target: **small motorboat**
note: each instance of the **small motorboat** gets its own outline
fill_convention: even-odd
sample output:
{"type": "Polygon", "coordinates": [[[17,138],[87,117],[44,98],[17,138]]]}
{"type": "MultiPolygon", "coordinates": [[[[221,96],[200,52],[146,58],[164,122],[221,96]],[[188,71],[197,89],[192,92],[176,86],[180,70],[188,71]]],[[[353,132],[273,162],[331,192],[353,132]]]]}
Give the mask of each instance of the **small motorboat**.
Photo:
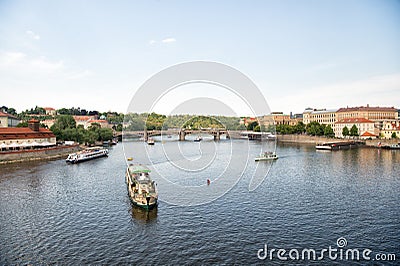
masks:
{"type": "Polygon", "coordinates": [[[147,144],[150,145],[154,145],[155,143],[154,139],[150,138],[147,140],[147,144]]]}
{"type": "Polygon", "coordinates": [[[278,157],[275,152],[264,152],[264,153],[260,155],[261,156],[255,158],[255,161],[265,161],[274,160],[278,159],[278,157]]]}

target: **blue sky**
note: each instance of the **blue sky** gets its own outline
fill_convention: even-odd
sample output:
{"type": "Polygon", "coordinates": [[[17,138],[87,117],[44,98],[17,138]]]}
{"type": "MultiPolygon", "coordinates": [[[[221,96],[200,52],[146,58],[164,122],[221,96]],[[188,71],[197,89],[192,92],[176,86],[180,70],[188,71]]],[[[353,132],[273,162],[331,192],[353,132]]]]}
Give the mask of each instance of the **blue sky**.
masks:
{"type": "MultiPolygon", "coordinates": [[[[330,108],[347,106],[374,105],[400,107],[400,1],[375,0],[371,1],[145,1],[0,1],[0,105],[14,107],[19,111],[35,106],[68,107],[78,107],[103,111],[113,110],[124,112],[138,87],[150,77],[162,69],[179,63],[196,60],[208,60],[228,64],[249,76],[259,87],[273,111],[302,112],[305,107],[330,108]]],[[[210,89],[204,88],[205,96],[209,93],[210,89]]],[[[157,110],[162,112],[164,107],[160,106],[157,110]]]]}

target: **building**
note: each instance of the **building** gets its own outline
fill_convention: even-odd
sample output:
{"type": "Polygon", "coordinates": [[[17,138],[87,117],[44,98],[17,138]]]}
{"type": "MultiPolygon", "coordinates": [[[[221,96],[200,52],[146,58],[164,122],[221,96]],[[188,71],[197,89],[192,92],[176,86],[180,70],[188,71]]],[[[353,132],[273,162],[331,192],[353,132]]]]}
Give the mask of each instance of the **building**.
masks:
{"type": "Polygon", "coordinates": [[[383,127],[380,132],[381,139],[382,138],[386,139],[390,139],[392,138],[392,134],[395,133],[397,138],[400,138],[400,121],[398,120],[393,120],[389,121],[384,121],[383,126],[383,127]]]}
{"type": "Polygon", "coordinates": [[[352,107],[340,108],[337,112],[337,121],[344,119],[351,118],[364,118],[376,122],[376,126],[381,128],[383,126],[382,122],[385,120],[393,120],[398,119],[399,115],[397,109],[393,107],[370,107],[368,104],[365,108],[364,106],[358,107],[352,107]]]}
{"type": "Polygon", "coordinates": [[[292,116],[290,115],[285,114],[282,112],[271,112],[270,114],[266,115],[265,115],[259,119],[261,124],[267,127],[271,125],[295,125],[298,123],[298,119],[290,117],[292,116]]]}
{"type": "Polygon", "coordinates": [[[7,150],[22,150],[27,149],[48,147],[56,145],[56,136],[49,129],[40,128],[40,124],[38,120],[32,120],[34,119],[28,121],[28,128],[18,128],[14,127],[0,128],[0,148],[2,151],[7,150]]]}
{"type": "Polygon", "coordinates": [[[0,111],[0,128],[9,127],[16,127],[20,122],[20,120],[16,117],[10,114],[0,111]]]}
{"type": "Polygon", "coordinates": [[[303,113],[303,123],[306,125],[312,122],[317,122],[320,124],[330,125],[333,129],[335,124],[337,120],[336,113],[339,109],[320,109],[306,108],[304,112],[303,113]]]}
{"type": "Polygon", "coordinates": [[[342,119],[336,122],[334,125],[333,130],[334,128],[335,137],[343,138],[344,137],[342,133],[343,132],[343,128],[346,127],[350,130],[355,124],[357,128],[359,136],[363,138],[367,138],[371,137],[373,138],[378,136],[373,121],[363,118],[345,118],[347,119],[342,119]]]}
{"type": "Polygon", "coordinates": [[[47,115],[51,116],[55,116],[57,114],[55,109],[50,107],[44,107],[43,109],[45,110],[46,114],[47,115]]]}
{"type": "Polygon", "coordinates": [[[87,128],[91,126],[91,125],[97,123],[95,124],[99,124],[101,128],[111,128],[111,126],[108,122],[107,120],[99,119],[92,119],[87,121],[87,128]]]}
{"type": "Polygon", "coordinates": [[[77,116],[73,116],[73,117],[76,122],[76,126],[82,125],[85,129],[87,129],[94,123],[95,123],[99,124],[101,128],[110,128],[113,126],[109,124],[107,120],[101,119],[97,119],[97,116],[89,116],[75,115],[77,116]]]}
{"type": "Polygon", "coordinates": [[[252,117],[241,117],[239,124],[240,122],[240,124],[245,126],[247,127],[250,123],[254,122],[258,122],[257,119],[258,118],[252,117]]]}

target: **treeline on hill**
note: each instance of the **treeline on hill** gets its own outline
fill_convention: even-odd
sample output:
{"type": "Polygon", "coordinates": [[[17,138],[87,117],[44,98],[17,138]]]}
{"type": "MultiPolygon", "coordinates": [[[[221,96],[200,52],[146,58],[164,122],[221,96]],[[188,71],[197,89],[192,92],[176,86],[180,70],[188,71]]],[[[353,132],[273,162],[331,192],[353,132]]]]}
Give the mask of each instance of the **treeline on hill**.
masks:
{"type": "Polygon", "coordinates": [[[240,125],[240,118],[236,117],[216,116],[208,116],[186,115],[175,115],[167,116],[154,113],[140,113],[142,114],[134,113],[126,114],[125,116],[126,129],[129,131],[138,131],[143,130],[146,126],[147,130],[157,130],[173,128],[190,128],[194,129],[203,128],[226,128],[230,130],[245,130],[244,125],[240,125]]]}
{"type": "MultiPolygon", "coordinates": [[[[123,127],[122,125],[124,120],[124,113],[113,112],[109,111],[110,112],[88,111],[85,109],[76,108],[72,107],[73,108],[61,108],[56,111],[58,115],[69,115],[96,116],[100,119],[106,119],[109,123],[113,125],[113,129],[117,131],[122,131],[123,127]]],[[[36,106],[35,108],[28,109],[18,114],[14,108],[8,108],[4,106],[0,107],[7,112],[16,116],[23,121],[17,127],[27,127],[27,121],[32,118],[39,119],[37,120],[41,121],[52,119],[58,116],[46,115],[46,111],[44,108],[36,106]]],[[[42,127],[47,127],[43,124],[41,124],[42,127]]]]}
{"type": "Polygon", "coordinates": [[[74,141],[83,144],[93,144],[97,141],[107,141],[113,139],[113,134],[112,129],[108,128],[101,128],[99,124],[93,123],[87,130],[81,125],[76,126],[76,123],[74,119],[71,115],[59,115],[56,120],[54,124],[50,129],[56,136],[58,140],[70,141],[74,141]]]}

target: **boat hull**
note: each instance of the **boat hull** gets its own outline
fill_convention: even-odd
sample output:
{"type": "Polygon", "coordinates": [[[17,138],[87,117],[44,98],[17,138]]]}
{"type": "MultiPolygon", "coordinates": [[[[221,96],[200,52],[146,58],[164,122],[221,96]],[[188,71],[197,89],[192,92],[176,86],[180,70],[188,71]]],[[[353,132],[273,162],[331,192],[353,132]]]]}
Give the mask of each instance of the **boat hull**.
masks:
{"type": "Polygon", "coordinates": [[[129,195],[130,201],[136,206],[137,206],[146,210],[150,210],[154,208],[158,205],[158,201],[159,200],[155,199],[155,202],[150,204],[144,204],[135,200],[129,195]]]}
{"type": "Polygon", "coordinates": [[[278,159],[278,157],[274,158],[255,158],[255,161],[273,161],[278,159]]]}
{"type": "Polygon", "coordinates": [[[68,160],[67,158],[66,162],[71,164],[75,164],[91,160],[103,157],[108,157],[108,154],[98,154],[100,155],[91,156],[93,157],[82,158],[75,160],[68,160]]]}

